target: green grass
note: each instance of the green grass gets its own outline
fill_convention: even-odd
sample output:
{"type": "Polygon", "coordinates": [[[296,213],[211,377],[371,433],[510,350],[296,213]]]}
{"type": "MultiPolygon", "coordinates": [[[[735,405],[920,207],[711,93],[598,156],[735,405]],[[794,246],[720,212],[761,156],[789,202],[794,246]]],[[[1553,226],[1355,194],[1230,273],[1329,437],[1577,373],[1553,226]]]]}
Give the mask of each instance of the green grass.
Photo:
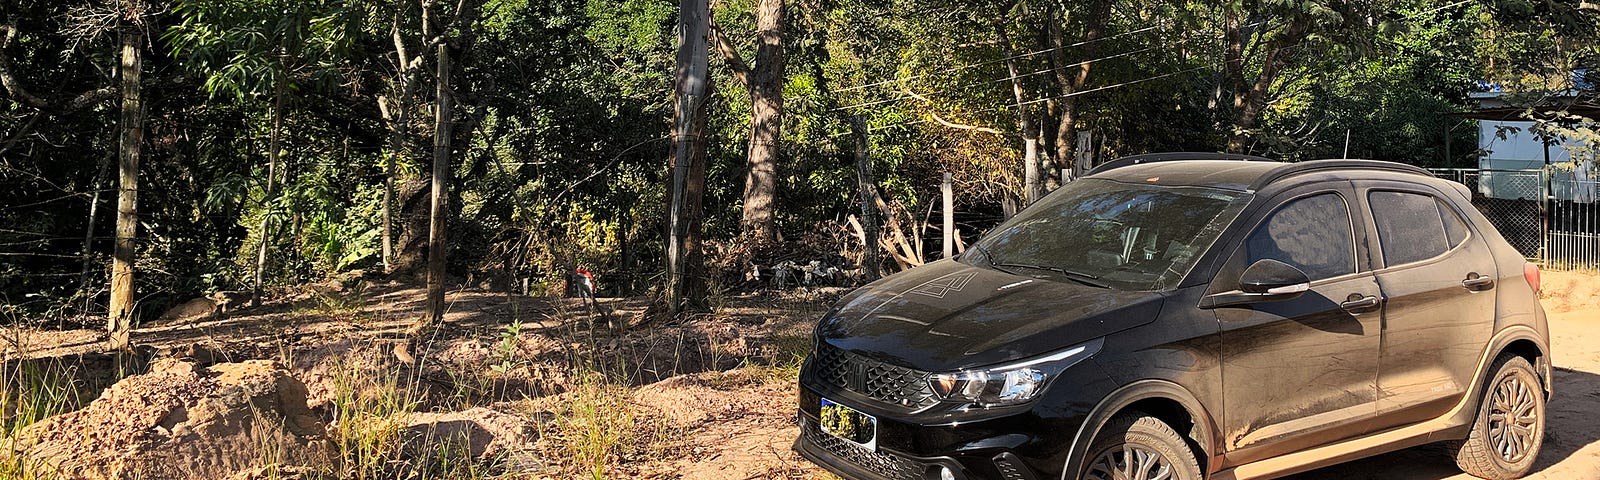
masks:
{"type": "Polygon", "coordinates": [[[56,478],[53,470],[25,446],[15,449],[11,447],[25,427],[44,419],[76,409],[81,405],[75,375],[75,367],[66,366],[58,360],[43,363],[27,361],[10,362],[0,373],[0,416],[0,433],[4,433],[0,443],[7,447],[0,451],[0,479],[37,480],[56,478]]]}
{"type": "Polygon", "coordinates": [[[334,389],[331,404],[334,420],[328,431],[337,453],[339,477],[362,480],[394,477],[393,471],[400,458],[405,417],[420,405],[420,398],[414,391],[400,387],[401,372],[394,368],[379,372],[372,372],[346,363],[333,370],[334,389]]]}

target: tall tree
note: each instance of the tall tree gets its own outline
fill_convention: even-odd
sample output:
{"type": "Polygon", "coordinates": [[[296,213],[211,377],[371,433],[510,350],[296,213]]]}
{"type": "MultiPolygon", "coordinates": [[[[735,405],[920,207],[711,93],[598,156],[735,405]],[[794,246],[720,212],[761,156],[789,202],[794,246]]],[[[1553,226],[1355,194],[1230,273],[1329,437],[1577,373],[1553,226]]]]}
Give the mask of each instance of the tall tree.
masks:
{"type": "Polygon", "coordinates": [[[755,6],[756,28],[754,64],[746,63],[736,47],[721,29],[713,27],[712,32],[718,52],[733,72],[733,77],[748,93],[752,106],[747,158],[748,169],[744,188],[741,227],[746,234],[763,241],[775,239],[777,230],[774,217],[777,183],[777,164],[780,154],[781,129],[783,120],[783,89],[786,59],[784,48],[785,0],[758,0],[755,6]]]}
{"type": "MultiPolygon", "coordinates": [[[[1019,132],[1024,144],[1023,167],[1024,188],[1022,197],[1025,206],[1031,204],[1038,199],[1042,192],[1040,170],[1039,145],[1039,129],[1035,126],[1034,109],[1024,84],[1026,79],[1018,65],[1018,55],[1006,30],[1007,26],[1005,20],[996,20],[993,25],[1008,74],[1017,113],[1019,132]]],[[[1000,19],[1010,18],[1014,4],[1005,6],[1001,11],[1000,19]]]]}
{"type": "Polygon", "coordinates": [[[1090,0],[1082,15],[1074,15],[1082,18],[1083,32],[1077,63],[1068,63],[1070,47],[1063,32],[1061,19],[1055,12],[1071,15],[1069,10],[1052,6],[1046,22],[1052,62],[1060,97],[1057,103],[1058,119],[1055,141],[1055,158],[1059,165],[1073,164],[1076,151],[1076,132],[1079,119],[1078,95],[1087,85],[1094,62],[1100,51],[1100,40],[1109,21],[1110,0],[1090,0]]]}
{"type": "Polygon", "coordinates": [[[1356,55],[1365,53],[1379,32],[1383,21],[1379,15],[1390,7],[1389,2],[1357,2],[1317,1],[1280,3],[1228,1],[1220,5],[1223,52],[1223,90],[1229,96],[1227,152],[1248,153],[1259,128],[1263,112],[1276,97],[1275,88],[1281,88],[1280,75],[1308,51],[1336,51],[1356,55]]]}
{"type": "Polygon", "coordinates": [[[389,152],[385,163],[382,220],[381,260],[385,271],[392,271],[394,264],[394,215],[396,168],[398,163],[407,150],[406,137],[409,132],[418,70],[422,66],[423,57],[421,53],[413,57],[409,55],[402,28],[408,8],[409,2],[397,2],[395,14],[391,24],[390,35],[394,50],[393,98],[378,97],[379,110],[390,130],[389,152]]]}
{"type": "Polygon", "coordinates": [[[693,274],[699,269],[700,257],[701,202],[704,194],[705,161],[706,95],[709,89],[708,38],[710,34],[709,7],[706,0],[679,0],[679,23],[674,81],[675,108],[674,137],[674,153],[670,167],[671,173],[668,212],[668,241],[666,246],[668,307],[675,314],[680,312],[689,304],[698,304],[705,279],[693,274]]]}

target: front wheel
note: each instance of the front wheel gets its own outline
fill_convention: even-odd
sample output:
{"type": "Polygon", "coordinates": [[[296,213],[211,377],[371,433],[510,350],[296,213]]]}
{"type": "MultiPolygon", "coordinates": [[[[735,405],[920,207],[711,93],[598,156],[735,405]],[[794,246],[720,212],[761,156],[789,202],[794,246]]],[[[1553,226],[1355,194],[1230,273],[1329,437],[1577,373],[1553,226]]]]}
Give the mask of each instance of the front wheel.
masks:
{"type": "Polygon", "coordinates": [[[1099,433],[1090,448],[1085,467],[1080,478],[1084,480],[1201,480],[1201,475],[1196,458],[1182,437],[1163,421],[1140,412],[1127,412],[1114,417],[1099,433]]]}
{"type": "Polygon", "coordinates": [[[1544,433],[1545,407],[1544,391],[1536,371],[1526,359],[1514,355],[1499,359],[1481,400],[1479,410],[1468,439],[1453,444],[1457,464],[1464,472],[1477,477],[1493,480],[1509,480],[1525,476],[1532,468],[1542,443],[1544,433]]]}

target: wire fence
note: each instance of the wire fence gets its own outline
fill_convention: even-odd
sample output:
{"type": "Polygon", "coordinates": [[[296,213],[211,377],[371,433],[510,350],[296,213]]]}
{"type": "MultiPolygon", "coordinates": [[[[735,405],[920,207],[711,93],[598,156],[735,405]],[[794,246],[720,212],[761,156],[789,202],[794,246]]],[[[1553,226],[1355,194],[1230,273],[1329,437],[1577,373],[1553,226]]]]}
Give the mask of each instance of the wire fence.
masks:
{"type": "Polygon", "coordinates": [[[1511,245],[1528,258],[1543,264],[1544,269],[1563,271],[1600,268],[1600,201],[1600,181],[1585,168],[1570,171],[1555,169],[1507,170],[1453,169],[1430,169],[1437,176],[1464,184],[1472,191],[1472,203],[1495,226],[1511,245]]]}

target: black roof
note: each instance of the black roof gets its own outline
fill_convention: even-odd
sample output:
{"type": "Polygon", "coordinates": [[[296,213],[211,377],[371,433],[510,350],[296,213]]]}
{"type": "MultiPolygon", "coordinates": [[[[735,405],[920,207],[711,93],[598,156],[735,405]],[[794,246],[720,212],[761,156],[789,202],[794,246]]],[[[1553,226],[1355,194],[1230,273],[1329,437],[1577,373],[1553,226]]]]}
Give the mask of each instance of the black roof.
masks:
{"type": "Polygon", "coordinates": [[[1279,162],[1264,158],[1242,155],[1203,153],[1164,153],[1121,158],[1098,167],[1089,173],[1099,178],[1138,183],[1159,182],[1163,184],[1196,185],[1237,190],[1257,190],[1275,181],[1292,176],[1319,171],[1348,171],[1357,170],[1418,175],[1433,178],[1432,174],[1419,167],[1394,162],[1353,159],[1318,160],[1294,163],[1279,162]]]}

